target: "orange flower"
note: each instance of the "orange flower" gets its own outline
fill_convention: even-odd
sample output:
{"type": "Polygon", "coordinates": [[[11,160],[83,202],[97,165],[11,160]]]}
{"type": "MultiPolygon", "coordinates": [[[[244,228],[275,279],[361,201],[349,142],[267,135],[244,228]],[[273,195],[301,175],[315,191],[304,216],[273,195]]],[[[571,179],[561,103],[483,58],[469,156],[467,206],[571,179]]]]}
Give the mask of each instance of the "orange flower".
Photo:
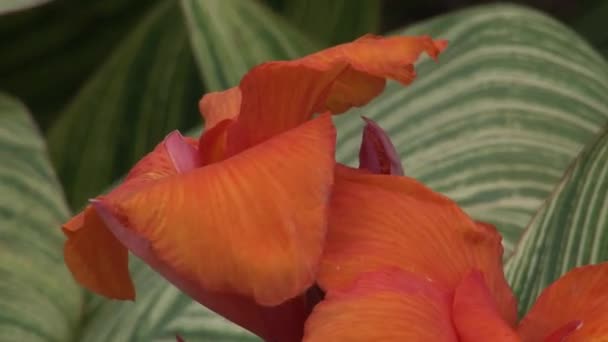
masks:
{"type": "Polygon", "coordinates": [[[374,139],[362,144],[362,153],[367,150],[365,145],[380,141],[367,155],[369,168],[383,176],[338,166],[330,212],[328,236],[318,277],[319,284],[327,293],[325,299],[316,306],[306,323],[304,341],[469,341],[474,342],[497,341],[551,342],[566,341],[608,341],[608,263],[578,268],[568,273],[546,289],[523,320],[517,324],[516,301],[503,275],[501,238],[492,225],[472,221],[455,203],[425,187],[411,178],[389,175],[398,173],[386,167],[392,144],[382,130],[376,125],[367,127],[373,130],[374,139]]]}
{"type": "Polygon", "coordinates": [[[133,299],[135,294],[127,263],[127,249],[142,259],[183,291],[201,303],[268,340],[290,341],[299,339],[303,322],[311,307],[304,294],[315,282],[326,238],[331,195],[334,190],[334,168],[335,130],[330,116],[367,103],[383,91],[386,77],[408,85],[415,77],[413,64],[423,51],[435,58],[446,45],[445,41],[434,41],[427,37],[382,37],[366,36],[351,43],[340,45],[294,61],[266,63],[252,69],[242,80],[238,87],[204,96],[199,106],[206,120],[205,129],[198,141],[172,133],[132,169],[123,183],[108,194],[95,198],[87,208],[64,225],[63,229],[68,238],[64,251],[66,263],[74,276],[82,285],[100,294],[116,299],[133,299]],[[314,113],[324,113],[313,119],[314,113]]]}

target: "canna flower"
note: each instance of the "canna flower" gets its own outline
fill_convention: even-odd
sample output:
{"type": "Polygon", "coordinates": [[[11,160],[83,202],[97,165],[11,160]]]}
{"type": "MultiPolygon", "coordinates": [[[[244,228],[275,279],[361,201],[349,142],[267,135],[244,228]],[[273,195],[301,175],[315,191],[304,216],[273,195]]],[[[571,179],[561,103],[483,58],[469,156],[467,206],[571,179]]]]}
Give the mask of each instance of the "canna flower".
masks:
{"type": "Polygon", "coordinates": [[[340,45],[297,60],[265,63],[252,69],[235,88],[205,95],[199,104],[206,125],[199,139],[186,138],[175,132],[167,136],[157,147],[134,166],[122,184],[110,192],[92,199],[87,207],[63,226],[67,239],[64,250],[65,262],[77,281],[94,292],[114,299],[134,299],[135,291],[128,269],[128,250],[139,257],[176,286],[197,301],[267,340],[294,341],[301,339],[303,324],[314,303],[310,291],[317,279],[334,208],[330,201],[332,197],[342,198],[340,191],[350,192],[351,172],[360,172],[336,166],[334,154],[336,135],[331,116],[365,104],[381,93],[388,77],[407,86],[415,77],[413,64],[423,51],[435,59],[447,43],[424,37],[390,37],[365,36],[351,43],[340,45]]]}
{"type": "Polygon", "coordinates": [[[306,322],[304,341],[412,341],[515,342],[608,341],[608,263],[576,268],[545,289],[525,317],[517,323],[516,301],[503,275],[501,238],[493,226],[472,220],[449,199],[402,175],[394,163],[394,149],[388,137],[378,125],[367,120],[361,151],[361,167],[373,173],[339,167],[330,211],[328,239],[325,247],[318,278],[319,285],[326,291],[325,299],[316,305],[306,322]]]}

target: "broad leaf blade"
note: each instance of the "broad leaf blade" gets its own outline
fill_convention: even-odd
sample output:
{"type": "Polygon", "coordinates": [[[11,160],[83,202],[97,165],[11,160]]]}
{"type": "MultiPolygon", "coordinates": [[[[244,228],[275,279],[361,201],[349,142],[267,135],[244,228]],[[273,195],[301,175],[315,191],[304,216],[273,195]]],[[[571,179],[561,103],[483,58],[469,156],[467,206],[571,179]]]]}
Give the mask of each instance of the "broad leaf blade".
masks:
{"type": "Polygon", "coordinates": [[[5,16],[0,19],[0,85],[6,91],[16,96],[26,103],[42,130],[46,131],[68,101],[72,99],[80,87],[109,55],[115,45],[130,31],[134,24],[157,0],[138,2],[119,0],[89,1],[71,0],[51,1],[47,5],[5,16]]]}
{"type": "MultiPolygon", "coordinates": [[[[535,11],[516,6],[501,5],[481,7],[449,14],[400,32],[404,34],[428,34],[450,40],[450,45],[436,64],[428,59],[418,65],[418,79],[408,88],[392,84],[380,99],[362,109],[360,113],[375,120],[388,131],[401,155],[407,173],[455,199],[475,218],[495,224],[504,235],[507,251],[511,250],[535,212],[549,195],[567,167],[586,143],[591,140],[608,120],[608,67],[605,61],[579,37],[561,24],[535,11]]],[[[340,116],[337,125],[340,136],[337,154],[340,160],[355,166],[362,123],[348,115],[340,116]]]]}
{"type": "Polygon", "coordinates": [[[289,0],[284,2],[284,8],[283,13],[294,25],[324,44],[331,45],[347,42],[368,33],[374,33],[378,30],[380,18],[380,13],[382,2],[375,0],[335,0],[331,1],[321,0],[289,0]]]}
{"type": "Polygon", "coordinates": [[[569,270],[577,266],[608,260],[608,125],[603,133],[585,149],[573,164],[555,190],[554,194],[535,216],[519,244],[514,254],[509,260],[506,266],[507,277],[519,298],[521,314],[525,313],[532,305],[542,290],[569,270]]]}
{"type": "Polygon", "coordinates": [[[321,48],[299,32],[289,24],[256,1],[226,0],[182,0],[181,4],[189,29],[191,44],[206,88],[211,91],[220,90],[237,85],[243,75],[252,67],[260,63],[272,60],[293,59],[314,51],[321,48]]]}
{"type": "Polygon", "coordinates": [[[169,132],[175,129],[187,129],[201,122],[196,105],[203,90],[192,58],[184,25],[177,3],[170,1],[161,3],[152,9],[85,86],[49,131],[48,137],[51,156],[64,186],[68,200],[73,208],[80,208],[87,199],[98,194],[124,173],[140,158],[149,151],[169,132]]]}
{"type": "Polygon", "coordinates": [[[69,213],[46,153],[44,143],[24,106],[20,102],[0,93],[0,183],[0,309],[0,336],[3,341],[70,341],[74,336],[80,316],[84,293],[74,284],[63,262],[61,223],[66,219],[69,213]]]}

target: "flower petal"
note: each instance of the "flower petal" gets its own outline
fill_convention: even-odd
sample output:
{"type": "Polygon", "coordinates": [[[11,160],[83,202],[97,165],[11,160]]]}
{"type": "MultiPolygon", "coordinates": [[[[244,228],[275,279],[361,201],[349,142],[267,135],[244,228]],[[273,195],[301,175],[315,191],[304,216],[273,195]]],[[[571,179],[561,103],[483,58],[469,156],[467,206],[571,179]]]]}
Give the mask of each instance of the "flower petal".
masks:
{"type": "Polygon", "coordinates": [[[567,337],[567,341],[593,341],[608,340],[608,263],[585,266],[573,269],[544,290],[518,327],[518,332],[524,341],[540,341],[546,338],[554,337],[556,333],[567,337]]]}
{"type": "Polygon", "coordinates": [[[364,128],[359,155],[359,168],[366,169],[376,174],[381,174],[404,175],[404,173],[399,155],[386,132],[372,120],[367,118],[363,117],[366,123],[364,128]]]}
{"type": "Polygon", "coordinates": [[[484,281],[483,275],[477,271],[472,271],[459,285],[455,290],[452,315],[457,332],[462,342],[483,342],[487,341],[506,342],[516,342],[520,340],[515,330],[502,318],[494,300],[484,281]]]}
{"type": "Polygon", "coordinates": [[[228,159],[173,177],[169,177],[137,190],[104,199],[94,204],[108,226],[130,250],[164,274],[169,269],[175,277],[171,280],[196,299],[198,290],[230,293],[252,298],[262,305],[276,305],[303,292],[313,283],[325,238],[330,189],[333,182],[335,131],[330,116],[324,115],[228,159]],[[182,283],[192,284],[184,289],[182,283]]]}
{"type": "Polygon", "coordinates": [[[352,107],[363,106],[382,92],[387,78],[399,81],[402,85],[407,85],[413,81],[416,75],[414,69],[413,64],[419,57],[421,53],[425,52],[435,59],[441,51],[447,47],[447,41],[441,40],[434,41],[428,36],[411,37],[405,36],[385,37],[370,35],[366,35],[350,43],[342,44],[305,57],[299,60],[303,64],[316,68],[323,68],[337,60],[346,60],[349,64],[349,68],[336,81],[326,101],[326,108],[333,113],[341,113],[352,107]]]}
{"type": "Polygon", "coordinates": [[[346,341],[458,341],[450,318],[451,298],[449,292],[431,281],[419,278],[410,273],[396,270],[390,270],[365,274],[348,289],[340,290],[330,290],[324,300],[315,307],[305,326],[304,342],[346,341]]]}
{"type": "Polygon", "coordinates": [[[75,279],[82,285],[92,291],[107,297],[115,299],[135,299],[135,289],[128,270],[128,251],[112,234],[91,208],[87,208],[69,221],[63,227],[64,234],[68,237],[64,247],[64,260],[75,279]]]}
{"type": "Polygon", "coordinates": [[[227,142],[229,155],[233,155],[247,148],[264,141],[271,137],[298,126],[311,118],[312,114],[318,111],[327,96],[330,87],[338,76],[347,66],[345,62],[336,62],[322,70],[316,70],[295,62],[269,62],[256,67],[249,72],[242,80],[239,86],[242,93],[242,101],[239,114],[234,124],[229,127],[227,142]]]}
{"type": "Polygon", "coordinates": [[[514,297],[504,277],[502,266],[502,254],[501,237],[494,229],[476,224],[451,200],[434,192],[411,178],[386,175],[373,175],[339,166],[336,170],[336,182],[332,196],[328,236],[318,279],[320,286],[327,290],[347,286],[362,273],[374,271],[388,267],[396,267],[431,279],[451,289],[455,289],[466,275],[476,268],[484,274],[484,279],[497,303],[501,315],[512,326],[516,319],[516,305],[514,297]]]}
{"type": "Polygon", "coordinates": [[[386,79],[394,79],[406,85],[412,82],[415,77],[413,64],[424,51],[434,58],[447,46],[447,41],[434,41],[428,36],[414,37],[392,37],[386,38],[368,35],[350,43],[339,45],[296,60],[265,63],[252,69],[242,80],[239,86],[226,91],[206,94],[199,103],[199,107],[206,121],[205,130],[210,129],[222,120],[230,119],[236,122],[229,135],[229,150],[231,155],[273,136],[296,126],[309,119],[313,114],[328,111],[336,114],[343,112],[354,106],[363,106],[383,91],[386,79]]]}
{"type": "Polygon", "coordinates": [[[239,114],[241,103],[241,91],[239,87],[234,87],[224,91],[207,93],[203,96],[199,102],[199,110],[204,119],[204,128],[206,132],[222,121],[229,119],[231,120],[236,118],[239,114]]]}
{"type": "MultiPolygon", "coordinates": [[[[133,299],[135,295],[134,287],[128,271],[128,251],[116,238],[106,226],[90,205],[84,211],[75,216],[63,226],[63,232],[68,238],[64,247],[64,258],[68,267],[77,281],[92,291],[110,298],[119,299],[133,299]]],[[[110,198],[120,193],[128,192],[167,176],[173,175],[181,171],[185,172],[194,167],[197,161],[198,153],[195,148],[196,140],[182,137],[178,132],[173,132],[150,153],[137,163],[127,176],[125,182],[108,194],[102,197],[110,198]]]]}

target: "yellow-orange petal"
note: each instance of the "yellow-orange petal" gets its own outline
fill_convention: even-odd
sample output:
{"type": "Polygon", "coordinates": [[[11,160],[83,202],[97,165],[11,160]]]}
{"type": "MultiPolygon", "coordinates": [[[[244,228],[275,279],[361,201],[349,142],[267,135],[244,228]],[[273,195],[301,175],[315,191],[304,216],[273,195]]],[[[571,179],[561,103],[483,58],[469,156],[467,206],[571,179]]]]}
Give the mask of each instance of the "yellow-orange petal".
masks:
{"type": "Polygon", "coordinates": [[[88,206],[84,211],[75,216],[62,227],[68,238],[64,247],[64,259],[66,264],[74,277],[80,284],[94,292],[113,299],[135,299],[135,289],[128,270],[128,251],[110,232],[92,209],[88,206]]]}
{"type": "Polygon", "coordinates": [[[333,289],[347,286],[362,273],[374,271],[388,267],[396,267],[431,279],[451,289],[455,289],[466,275],[476,269],[481,271],[502,316],[512,326],[516,320],[516,301],[503,275],[501,237],[493,228],[476,224],[451,200],[432,191],[413,179],[406,177],[368,174],[339,166],[336,170],[336,181],[332,196],[328,235],[318,279],[323,289],[333,289]]]}
{"type": "Polygon", "coordinates": [[[561,337],[567,337],[566,341],[608,341],[608,263],[601,264],[585,266],[573,269],[544,290],[518,327],[518,331],[524,342],[542,341],[558,332],[561,337]]]}
{"type": "Polygon", "coordinates": [[[241,103],[241,91],[239,87],[234,87],[224,91],[207,93],[203,96],[199,102],[199,110],[204,119],[204,130],[207,131],[222,121],[235,119],[239,114],[241,103]]]}
{"type": "Polygon", "coordinates": [[[516,342],[520,340],[515,330],[502,318],[490,291],[485,284],[483,276],[479,271],[472,271],[458,286],[455,291],[452,311],[452,315],[455,327],[461,342],[484,342],[488,341],[503,342],[516,342]]]}
{"type": "MultiPolygon", "coordinates": [[[[133,299],[135,295],[134,287],[128,271],[128,251],[110,231],[91,206],[87,206],[84,211],[75,216],[63,226],[63,231],[67,238],[64,248],[64,258],[67,265],[73,275],[78,282],[92,291],[110,298],[119,299],[133,299]]],[[[125,181],[111,192],[103,197],[110,198],[118,194],[132,191],[159,179],[182,172],[195,167],[198,162],[198,153],[195,147],[197,142],[193,139],[184,138],[177,132],[173,132],[150,153],[137,163],[128,174],[125,181]]]]}
{"type": "Polygon", "coordinates": [[[347,341],[351,342],[385,341],[434,341],[441,342],[458,341],[452,323],[451,312],[451,296],[448,290],[431,281],[406,272],[395,270],[387,270],[362,275],[349,289],[330,290],[324,300],[315,307],[305,326],[304,342],[347,341]]]}
{"type": "Polygon", "coordinates": [[[330,190],[333,183],[335,132],[330,115],[324,115],[223,161],[158,181],[134,191],[118,194],[95,203],[96,208],[109,227],[130,250],[164,274],[169,269],[177,286],[184,283],[190,284],[184,291],[197,299],[197,290],[231,293],[251,298],[264,305],[276,305],[305,291],[314,281],[325,238],[330,190]]]}

